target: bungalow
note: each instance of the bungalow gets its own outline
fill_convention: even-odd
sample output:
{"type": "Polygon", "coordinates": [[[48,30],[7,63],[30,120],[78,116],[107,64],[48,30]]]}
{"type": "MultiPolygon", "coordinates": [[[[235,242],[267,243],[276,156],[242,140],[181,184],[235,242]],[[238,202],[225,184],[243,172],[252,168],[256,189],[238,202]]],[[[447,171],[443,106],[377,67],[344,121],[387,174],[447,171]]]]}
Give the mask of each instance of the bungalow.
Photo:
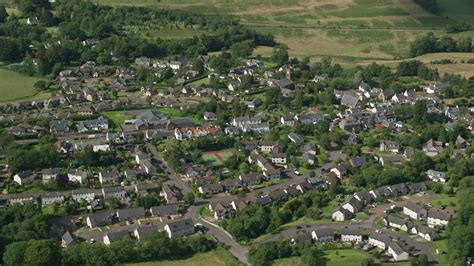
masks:
{"type": "Polygon", "coordinates": [[[332,214],[332,220],[335,221],[343,221],[351,219],[353,216],[354,218],[354,214],[345,209],[341,207],[337,208],[332,214]]]}
{"type": "Polygon", "coordinates": [[[386,235],[378,233],[374,233],[370,235],[368,241],[369,245],[376,247],[377,247],[382,250],[386,250],[391,242],[392,242],[391,238],[386,235]]]}
{"type": "Polygon", "coordinates": [[[365,164],[367,161],[365,157],[357,157],[353,158],[349,160],[349,164],[353,167],[356,167],[357,168],[365,164]]]}
{"type": "Polygon", "coordinates": [[[62,235],[61,240],[61,246],[64,248],[66,248],[73,245],[77,244],[78,242],[75,236],[68,231],[67,231],[62,235]]]}
{"type": "Polygon", "coordinates": [[[30,203],[36,203],[37,198],[37,194],[27,193],[22,193],[20,194],[13,194],[8,196],[10,197],[7,197],[7,201],[9,205],[19,204],[30,203]]]}
{"type": "Polygon", "coordinates": [[[394,141],[390,141],[382,140],[380,143],[380,151],[388,151],[394,153],[399,153],[400,149],[400,145],[396,142],[394,141]]]}
{"type": "Polygon", "coordinates": [[[68,172],[67,177],[68,175],[68,180],[71,182],[76,182],[80,184],[83,184],[86,180],[88,176],[88,174],[87,172],[76,169],[70,169],[68,172]]]}
{"type": "Polygon", "coordinates": [[[121,221],[134,221],[140,219],[145,218],[145,211],[143,207],[138,207],[136,208],[131,208],[121,209],[117,210],[117,215],[116,213],[117,218],[121,221]]]}
{"type": "Polygon", "coordinates": [[[258,174],[256,173],[250,173],[248,174],[241,174],[239,177],[240,182],[245,186],[253,186],[259,184],[260,184],[261,180],[258,174]]]}
{"type": "Polygon", "coordinates": [[[198,188],[198,190],[201,194],[206,195],[206,196],[220,193],[224,191],[224,187],[220,184],[208,184],[198,188]]]}
{"type": "Polygon", "coordinates": [[[103,237],[103,242],[105,245],[109,245],[113,242],[123,239],[127,237],[130,237],[129,231],[125,230],[118,230],[120,231],[111,232],[107,232],[103,237]]]}
{"type": "Polygon", "coordinates": [[[364,204],[368,204],[372,202],[374,200],[372,196],[368,190],[363,190],[365,191],[361,191],[354,194],[354,197],[358,200],[364,204]]]}
{"type": "Polygon", "coordinates": [[[452,214],[444,210],[432,208],[428,211],[427,216],[427,222],[429,227],[436,227],[434,226],[446,227],[451,219],[454,218],[452,214]]]}
{"type": "Polygon", "coordinates": [[[71,198],[75,201],[79,201],[84,200],[88,202],[92,202],[95,198],[95,194],[94,190],[90,189],[78,189],[80,190],[76,190],[72,191],[71,196],[71,198]]]}
{"type": "Polygon", "coordinates": [[[51,120],[49,124],[50,132],[56,134],[61,134],[68,133],[70,130],[71,123],[67,120],[64,119],[60,120],[51,120]]]}
{"type": "Polygon", "coordinates": [[[216,121],[217,119],[217,115],[215,113],[209,112],[205,112],[203,116],[204,120],[207,121],[216,121]]]}
{"type": "Polygon", "coordinates": [[[102,185],[106,183],[117,183],[119,178],[116,169],[110,168],[112,169],[107,169],[109,170],[99,172],[99,180],[102,185]]]}
{"type": "Polygon", "coordinates": [[[110,225],[112,223],[113,219],[113,213],[105,212],[101,212],[99,213],[93,213],[88,215],[86,219],[87,226],[90,228],[94,228],[102,226],[110,225]]]}
{"type": "Polygon", "coordinates": [[[350,108],[354,108],[361,105],[360,100],[358,96],[353,93],[344,93],[344,94],[341,99],[341,104],[350,108]]]}
{"type": "Polygon", "coordinates": [[[268,195],[273,202],[279,202],[286,201],[288,199],[288,195],[284,190],[280,189],[276,189],[268,194],[268,195]]]}
{"type": "Polygon", "coordinates": [[[333,242],[334,240],[335,231],[333,229],[329,228],[321,228],[319,229],[315,229],[311,234],[312,238],[315,243],[320,243],[333,242]]]}
{"type": "Polygon", "coordinates": [[[421,225],[417,225],[413,227],[410,232],[423,238],[426,240],[431,242],[436,240],[440,237],[439,236],[436,231],[428,227],[421,225]]]}
{"type": "Polygon", "coordinates": [[[261,206],[268,205],[272,203],[272,199],[267,195],[265,196],[263,196],[259,198],[257,198],[255,203],[259,206],[261,206]]]}
{"type": "Polygon", "coordinates": [[[41,196],[41,200],[42,206],[44,206],[58,203],[59,204],[63,203],[65,199],[64,195],[58,192],[50,192],[46,193],[43,193],[41,196]]]}
{"type": "Polygon", "coordinates": [[[211,212],[212,212],[215,219],[218,220],[226,219],[232,217],[235,211],[229,203],[225,202],[211,202],[208,207],[211,212]]]}
{"type": "Polygon", "coordinates": [[[361,211],[363,209],[363,205],[361,201],[360,201],[354,196],[352,196],[347,202],[342,205],[342,207],[352,213],[356,213],[361,211]]]}
{"type": "Polygon", "coordinates": [[[396,165],[401,165],[404,160],[404,158],[402,155],[396,154],[389,154],[387,155],[383,154],[385,155],[380,155],[378,159],[379,163],[383,166],[386,166],[387,164],[396,165]]]}
{"type": "Polygon", "coordinates": [[[360,230],[356,229],[343,228],[345,229],[341,230],[341,241],[346,243],[348,242],[353,243],[357,243],[355,244],[362,242],[362,233],[360,230]]]}
{"type": "Polygon", "coordinates": [[[400,247],[397,243],[392,241],[388,246],[388,252],[392,257],[394,261],[403,261],[408,260],[409,256],[409,254],[400,247]]]}
{"type": "Polygon", "coordinates": [[[427,190],[427,187],[425,182],[419,182],[415,183],[411,183],[407,184],[407,186],[411,194],[422,192],[427,190]]]}
{"type": "Polygon", "coordinates": [[[233,200],[231,203],[232,208],[237,211],[238,210],[242,209],[248,206],[248,202],[246,200],[238,198],[238,199],[233,200]]]}
{"type": "Polygon", "coordinates": [[[433,157],[443,152],[444,150],[444,146],[442,142],[440,141],[435,141],[432,139],[428,141],[423,145],[422,149],[425,154],[430,157],[433,157]]]}
{"type": "Polygon", "coordinates": [[[57,176],[61,173],[62,169],[58,168],[50,168],[46,169],[43,169],[42,172],[42,179],[43,183],[46,183],[53,180],[56,180],[57,176]]]}
{"type": "Polygon", "coordinates": [[[102,190],[103,198],[106,199],[114,198],[119,199],[123,199],[125,198],[127,193],[126,192],[124,188],[119,186],[115,186],[117,187],[110,187],[102,188],[102,190]]]}
{"type": "Polygon", "coordinates": [[[301,125],[316,124],[324,120],[324,115],[325,114],[317,112],[319,113],[310,113],[298,115],[295,115],[295,120],[299,122],[301,125]]]}
{"type": "Polygon", "coordinates": [[[431,169],[427,171],[426,174],[429,179],[435,182],[442,183],[446,183],[447,179],[447,174],[444,172],[436,171],[431,169]]]}
{"type": "Polygon", "coordinates": [[[295,144],[298,145],[300,145],[304,143],[304,138],[300,135],[296,133],[292,133],[288,134],[288,138],[295,144]]]}
{"type": "Polygon", "coordinates": [[[150,208],[150,212],[153,217],[166,217],[164,216],[174,217],[179,216],[179,204],[164,204],[166,205],[154,206],[150,208]]]}
{"type": "Polygon", "coordinates": [[[294,116],[290,115],[284,115],[286,116],[282,116],[280,119],[281,124],[288,126],[294,126],[295,124],[295,120],[294,116]]]}
{"type": "Polygon", "coordinates": [[[13,179],[13,181],[20,185],[31,182],[36,178],[36,174],[34,174],[31,170],[27,170],[16,174],[13,179]]]}
{"type": "Polygon", "coordinates": [[[164,230],[165,230],[169,238],[172,238],[185,236],[193,234],[195,230],[194,228],[194,224],[191,219],[183,219],[179,220],[175,220],[168,223],[164,226],[164,230]]]}
{"type": "Polygon", "coordinates": [[[140,240],[153,233],[158,232],[158,228],[157,227],[153,225],[148,225],[150,226],[140,226],[135,229],[133,233],[133,236],[139,240],[140,240]]]}
{"type": "Polygon", "coordinates": [[[414,202],[409,201],[403,208],[403,213],[411,218],[416,220],[420,220],[426,218],[427,214],[427,210],[422,206],[414,202]]]}
{"type": "Polygon", "coordinates": [[[168,185],[164,184],[162,188],[162,191],[160,192],[160,196],[164,197],[168,204],[169,203],[175,203],[178,201],[177,196],[177,194],[172,190],[171,189],[168,185]]]}
{"type": "Polygon", "coordinates": [[[337,165],[335,166],[334,166],[330,168],[330,172],[331,172],[335,173],[338,178],[341,179],[342,179],[343,176],[347,173],[347,169],[343,166],[337,165]]]}
{"type": "Polygon", "coordinates": [[[77,129],[79,133],[93,131],[98,131],[107,130],[108,128],[108,120],[102,116],[99,117],[99,118],[91,120],[81,121],[77,122],[77,129]]]}
{"type": "Polygon", "coordinates": [[[410,222],[393,215],[389,215],[384,217],[383,216],[382,222],[383,220],[384,225],[387,226],[399,229],[406,232],[409,232],[413,226],[414,225],[410,222]]]}
{"type": "Polygon", "coordinates": [[[240,180],[236,178],[231,178],[233,179],[226,179],[220,182],[220,183],[223,187],[225,191],[229,192],[234,189],[240,188],[241,186],[240,180]]]}

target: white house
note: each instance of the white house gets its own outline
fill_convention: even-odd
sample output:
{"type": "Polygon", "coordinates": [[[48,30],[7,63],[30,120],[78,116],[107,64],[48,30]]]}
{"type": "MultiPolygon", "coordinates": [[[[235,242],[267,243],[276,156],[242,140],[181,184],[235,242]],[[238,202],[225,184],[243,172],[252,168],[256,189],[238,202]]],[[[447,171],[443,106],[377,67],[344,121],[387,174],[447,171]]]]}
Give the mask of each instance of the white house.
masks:
{"type": "Polygon", "coordinates": [[[84,183],[86,180],[88,176],[88,173],[84,171],[81,171],[77,169],[70,169],[68,172],[68,180],[71,182],[76,182],[80,184],[84,183]]]}
{"type": "Polygon", "coordinates": [[[429,227],[439,226],[442,227],[446,227],[451,219],[454,217],[451,213],[438,209],[434,209],[434,208],[430,210],[429,210],[427,214],[427,222],[429,227]]]}
{"type": "Polygon", "coordinates": [[[181,237],[183,236],[190,235],[194,233],[194,225],[191,219],[182,219],[180,220],[175,220],[170,222],[165,225],[164,229],[167,233],[169,238],[181,237]]]}
{"type": "Polygon", "coordinates": [[[388,247],[388,252],[392,257],[394,261],[403,261],[408,260],[409,254],[402,249],[397,243],[393,242],[391,242],[388,247]]]}
{"type": "Polygon", "coordinates": [[[358,243],[362,242],[362,234],[360,230],[355,229],[351,229],[345,228],[347,229],[343,229],[341,233],[341,241],[343,242],[358,243]]]}
{"type": "Polygon", "coordinates": [[[403,208],[403,213],[413,219],[418,220],[426,218],[427,212],[427,211],[425,208],[418,204],[413,202],[408,202],[403,208]]]}
{"type": "Polygon", "coordinates": [[[334,241],[334,237],[335,233],[333,229],[328,229],[323,228],[321,229],[317,229],[313,231],[312,232],[312,238],[314,242],[319,243],[331,242],[334,241]]]}

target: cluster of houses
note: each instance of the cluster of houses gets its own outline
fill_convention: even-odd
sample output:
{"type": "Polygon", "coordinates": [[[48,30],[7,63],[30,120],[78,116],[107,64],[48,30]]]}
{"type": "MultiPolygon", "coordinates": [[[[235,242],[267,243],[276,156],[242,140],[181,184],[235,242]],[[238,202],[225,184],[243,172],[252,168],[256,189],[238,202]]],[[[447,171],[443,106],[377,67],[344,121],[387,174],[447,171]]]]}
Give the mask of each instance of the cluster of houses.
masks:
{"type": "MultiPolygon", "coordinates": [[[[110,187],[105,187],[101,189],[89,189],[83,188],[70,191],[52,192],[39,192],[8,194],[4,194],[0,195],[0,204],[10,204],[8,205],[19,204],[34,203],[36,204],[41,203],[42,206],[53,204],[61,204],[67,201],[84,202],[88,204],[88,208],[92,211],[104,208],[103,207],[102,200],[114,198],[123,202],[128,202],[129,191],[124,187],[120,186],[114,186],[110,187]]],[[[138,195],[142,196],[150,192],[159,192],[163,193],[160,185],[152,183],[147,183],[143,184],[138,184],[130,188],[130,191],[134,191],[138,195]]]]}
{"type": "Polygon", "coordinates": [[[335,221],[342,221],[350,219],[354,217],[356,213],[361,212],[367,205],[371,204],[380,199],[386,199],[404,196],[421,192],[426,191],[427,188],[425,182],[419,182],[417,183],[403,183],[392,185],[382,186],[372,190],[366,190],[355,193],[345,202],[332,213],[332,219],[335,221]]]}
{"type": "Polygon", "coordinates": [[[449,211],[436,208],[430,208],[411,201],[403,206],[403,214],[410,219],[404,219],[393,214],[385,216],[382,220],[385,226],[395,228],[418,236],[428,241],[436,241],[440,236],[434,228],[445,228],[453,217],[453,213],[449,212],[449,211]],[[422,221],[426,221],[428,226],[413,223],[411,220],[422,221]]]}
{"type": "MultiPolygon", "coordinates": [[[[90,244],[99,241],[107,246],[114,242],[123,239],[132,237],[139,241],[142,240],[151,234],[160,232],[163,233],[170,238],[178,238],[194,234],[196,231],[195,223],[190,219],[177,219],[175,220],[171,220],[163,224],[158,225],[153,223],[147,224],[141,224],[131,227],[121,227],[117,229],[112,229],[108,230],[103,234],[102,239],[89,239],[90,244]]],[[[114,219],[118,219],[119,221],[123,221],[141,218],[145,216],[144,210],[139,208],[134,209],[126,209],[119,211],[115,214],[111,213],[105,213],[97,214],[93,217],[89,216],[87,218],[87,223],[91,222],[93,226],[105,225],[106,224],[114,219]],[[120,214],[122,218],[119,217],[120,214]]],[[[61,241],[63,247],[69,247],[79,243],[84,240],[68,231],[63,234],[61,241]]]]}
{"type": "MultiPolygon", "coordinates": [[[[250,200],[242,198],[231,200],[226,200],[214,201],[209,204],[208,207],[212,214],[215,220],[219,220],[226,219],[232,217],[235,213],[235,212],[248,206],[251,202],[260,206],[269,205],[275,203],[281,203],[286,201],[291,198],[296,197],[316,188],[324,189],[327,187],[320,182],[311,182],[314,180],[307,180],[295,185],[291,185],[283,189],[276,189],[254,200],[250,200]]],[[[249,180],[253,178],[250,173],[246,179],[241,176],[241,180],[249,180]]]]}
{"type": "Polygon", "coordinates": [[[348,244],[377,248],[391,257],[392,261],[407,261],[411,252],[413,252],[413,247],[404,241],[402,240],[395,239],[388,235],[383,233],[375,232],[368,234],[359,228],[347,228],[347,227],[337,231],[331,228],[319,228],[312,230],[310,234],[306,233],[301,234],[292,239],[293,242],[306,241],[319,245],[336,241],[348,244]]]}

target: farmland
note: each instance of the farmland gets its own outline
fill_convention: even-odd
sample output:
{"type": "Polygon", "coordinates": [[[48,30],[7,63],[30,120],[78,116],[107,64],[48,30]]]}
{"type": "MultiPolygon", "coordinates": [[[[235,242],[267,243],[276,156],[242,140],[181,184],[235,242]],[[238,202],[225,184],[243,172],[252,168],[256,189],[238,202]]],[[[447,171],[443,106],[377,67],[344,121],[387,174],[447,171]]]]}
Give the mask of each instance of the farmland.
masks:
{"type": "Polygon", "coordinates": [[[26,76],[17,72],[1,68],[0,69],[0,102],[8,102],[20,100],[33,99],[38,99],[43,97],[43,95],[45,99],[48,96],[38,92],[34,87],[34,85],[37,81],[42,80],[41,78],[26,76]]]}
{"type": "MultiPolygon", "coordinates": [[[[206,13],[228,14],[237,18],[244,24],[261,32],[273,34],[279,42],[287,45],[291,56],[298,57],[309,57],[317,61],[324,56],[332,56],[337,63],[349,66],[366,61],[389,61],[407,57],[409,44],[413,40],[429,32],[433,32],[439,36],[444,35],[446,25],[455,23],[455,19],[463,22],[474,23],[474,18],[469,11],[474,9],[472,1],[466,0],[439,0],[440,6],[440,15],[436,16],[427,12],[409,0],[339,0],[335,1],[323,0],[253,0],[249,1],[231,0],[222,1],[210,0],[163,0],[158,2],[153,0],[146,0],[139,3],[129,0],[96,0],[99,4],[116,5],[135,5],[177,9],[206,13]]],[[[472,73],[470,67],[447,65],[438,67],[441,73],[454,73],[468,76],[472,73]]],[[[271,49],[264,48],[258,48],[254,55],[270,56],[271,49]]],[[[196,33],[191,30],[183,30],[185,37],[196,33]]]]}

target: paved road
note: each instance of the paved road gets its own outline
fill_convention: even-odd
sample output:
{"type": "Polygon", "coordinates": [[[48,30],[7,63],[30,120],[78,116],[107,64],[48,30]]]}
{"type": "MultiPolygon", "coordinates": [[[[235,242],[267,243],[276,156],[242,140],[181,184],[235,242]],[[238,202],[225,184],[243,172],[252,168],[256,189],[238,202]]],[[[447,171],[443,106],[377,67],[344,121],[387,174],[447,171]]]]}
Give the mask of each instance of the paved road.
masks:
{"type": "Polygon", "coordinates": [[[166,184],[173,185],[177,187],[181,190],[183,194],[186,194],[192,192],[192,191],[186,183],[181,178],[179,174],[175,173],[175,171],[170,167],[168,165],[161,155],[156,149],[156,148],[153,144],[149,143],[145,144],[145,145],[148,150],[152,155],[154,159],[161,161],[161,164],[167,174],[169,178],[169,180],[165,182],[166,184]]]}
{"type": "Polygon", "coordinates": [[[194,223],[198,223],[203,225],[207,229],[207,233],[213,237],[219,242],[223,244],[228,247],[230,252],[243,263],[249,265],[247,258],[248,247],[241,245],[226,231],[222,228],[203,219],[199,216],[198,211],[201,207],[205,205],[202,201],[200,204],[196,204],[189,207],[185,216],[187,218],[191,218],[194,223]]]}

